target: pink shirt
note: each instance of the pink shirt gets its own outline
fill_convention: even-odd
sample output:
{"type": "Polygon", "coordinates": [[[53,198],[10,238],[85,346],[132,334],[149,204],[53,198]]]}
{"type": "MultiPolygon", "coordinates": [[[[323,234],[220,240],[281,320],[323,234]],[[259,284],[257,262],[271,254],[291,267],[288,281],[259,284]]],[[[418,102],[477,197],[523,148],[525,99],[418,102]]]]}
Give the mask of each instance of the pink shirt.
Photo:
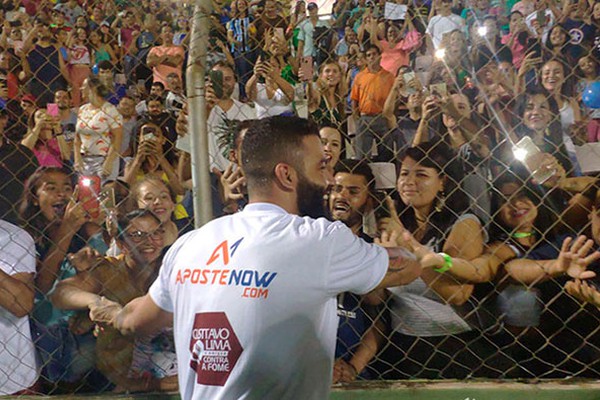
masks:
{"type": "Polygon", "coordinates": [[[149,55],[153,54],[159,57],[166,55],[172,56],[181,55],[181,64],[176,67],[174,67],[164,64],[159,64],[153,67],[153,82],[161,82],[168,89],[167,79],[166,78],[170,73],[175,72],[182,79],[182,75],[183,61],[185,54],[183,47],[179,46],[159,46],[155,46],[150,50],[149,55]]]}
{"type": "Polygon", "coordinates": [[[381,40],[380,43],[382,51],[382,56],[380,64],[382,68],[383,68],[395,75],[400,67],[403,66],[409,65],[409,55],[420,43],[420,35],[417,31],[412,31],[407,34],[405,38],[401,40],[392,47],[389,42],[385,40],[381,40]]]}
{"type": "MultiPolygon", "coordinates": [[[[516,68],[520,68],[522,62],[526,54],[526,46],[520,44],[516,37],[511,48],[513,60],[513,64],[516,68]]],[[[508,44],[512,36],[512,32],[502,37],[501,42],[503,44],[508,44]]]]}
{"type": "Polygon", "coordinates": [[[61,156],[57,138],[52,138],[47,141],[38,140],[35,147],[33,151],[37,159],[40,166],[45,167],[56,167],[60,168],[64,165],[61,156]]]}

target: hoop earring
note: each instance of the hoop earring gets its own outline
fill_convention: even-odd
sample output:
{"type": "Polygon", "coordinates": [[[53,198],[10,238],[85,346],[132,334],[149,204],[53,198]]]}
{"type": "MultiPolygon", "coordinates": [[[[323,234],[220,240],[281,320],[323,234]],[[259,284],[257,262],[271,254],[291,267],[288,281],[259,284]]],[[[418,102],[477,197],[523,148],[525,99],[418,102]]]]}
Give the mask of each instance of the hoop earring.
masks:
{"type": "Polygon", "coordinates": [[[437,201],[434,209],[435,209],[436,212],[441,212],[445,205],[445,194],[443,191],[439,193],[439,196],[436,196],[437,201]]]}

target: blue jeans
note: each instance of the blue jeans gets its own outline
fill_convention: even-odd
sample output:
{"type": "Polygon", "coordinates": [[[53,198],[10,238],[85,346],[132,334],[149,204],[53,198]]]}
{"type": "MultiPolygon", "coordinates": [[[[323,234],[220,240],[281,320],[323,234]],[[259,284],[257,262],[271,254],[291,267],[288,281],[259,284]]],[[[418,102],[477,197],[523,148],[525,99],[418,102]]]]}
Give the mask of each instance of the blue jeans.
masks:
{"type": "Polygon", "coordinates": [[[357,158],[362,159],[370,159],[373,141],[375,141],[377,148],[378,156],[376,157],[377,161],[386,162],[392,162],[394,158],[394,144],[395,140],[393,132],[388,128],[386,119],[381,115],[375,115],[373,116],[360,116],[358,123],[358,127],[355,141],[357,158]]]}

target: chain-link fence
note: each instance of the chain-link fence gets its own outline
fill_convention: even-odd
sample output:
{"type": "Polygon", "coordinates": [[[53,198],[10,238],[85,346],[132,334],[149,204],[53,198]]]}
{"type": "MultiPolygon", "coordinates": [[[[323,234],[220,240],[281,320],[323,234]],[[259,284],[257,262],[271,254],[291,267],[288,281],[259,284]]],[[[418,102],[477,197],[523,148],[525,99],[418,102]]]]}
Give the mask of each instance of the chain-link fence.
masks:
{"type": "Polygon", "coordinates": [[[155,278],[165,249],[193,226],[195,188],[191,173],[201,154],[191,143],[188,122],[199,114],[187,103],[185,66],[194,45],[206,51],[206,82],[200,82],[206,105],[213,216],[237,213],[248,203],[243,174],[237,166],[244,132],[251,120],[279,115],[311,118],[319,127],[327,162],[328,186],[323,208],[314,214],[341,221],[366,241],[380,240],[386,229],[406,232],[399,240],[425,266],[422,275],[411,283],[359,296],[348,292],[338,297],[339,328],[333,382],[384,379],[435,379],[598,378],[600,374],[599,296],[596,276],[600,227],[596,176],[600,168],[600,92],[595,84],[599,70],[600,6],[596,1],[549,0],[527,1],[404,1],[338,0],[334,2],[214,0],[208,9],[181,2],[4,0],[0,15],[0,243],[0,394],[175,391],[177,366],[171,330],[149,337],[126,337],[104,323],[91,323],[87,312],[103,297],[123,305],[146,292],[155,278]],[[211,25],[209,35],[191,40],[192,19],[211,25]]]}

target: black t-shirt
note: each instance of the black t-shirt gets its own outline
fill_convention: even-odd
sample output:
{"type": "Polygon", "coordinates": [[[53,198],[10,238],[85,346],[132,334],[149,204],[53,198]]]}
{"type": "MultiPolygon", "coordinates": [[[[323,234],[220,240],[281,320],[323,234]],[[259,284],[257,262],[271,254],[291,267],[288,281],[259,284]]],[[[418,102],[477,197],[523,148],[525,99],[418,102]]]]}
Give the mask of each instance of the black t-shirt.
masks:
{"type": "Polygon", "coordinates": [[[4,143],[0,148],[0,219],[5,220],[14,224],[18,224],[18,215],[17,210],[18,204],[22,197],[26,179],[31,176],[38,166],[37,161],[32,151],[22,145],[13,143],[4,139],[4,143]]]}

